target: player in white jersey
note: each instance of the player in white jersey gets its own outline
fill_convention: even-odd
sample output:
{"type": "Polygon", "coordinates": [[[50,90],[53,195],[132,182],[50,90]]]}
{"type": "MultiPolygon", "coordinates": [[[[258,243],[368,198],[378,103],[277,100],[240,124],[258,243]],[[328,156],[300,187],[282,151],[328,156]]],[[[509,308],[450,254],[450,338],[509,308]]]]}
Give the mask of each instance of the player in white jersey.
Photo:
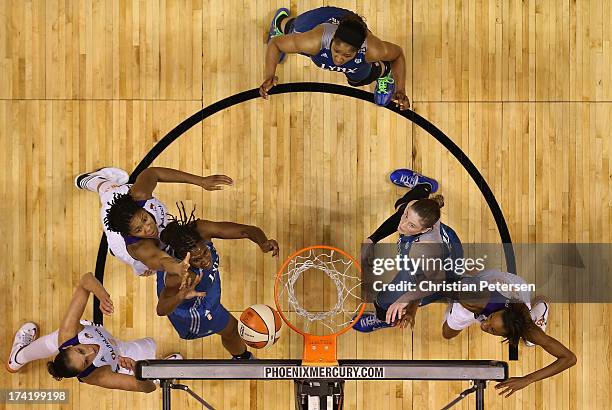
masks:
{"type": "MultiPolygon", "coordinates": [[[[542,298],[531,300],[532,294],[527,289],[525,280],[517,275],[495,269],[489,269],[478,272],[467,272],[460,281],[462,285],[484,290],[476,290],[440,292],[441,296],[450,299],[449,307],[446,311],[441,333],[445,339],[451,339],[460,334],[467,327],[478,324],[484,332],[500,337],[516,347],[521,339],[529,346],[539,345],[550,354],[556,358],[554,362],[543,368],[521,377],[513,377],[495,386],[506,397],[536,381],[551,377],[575,365],[577,360],[575,354],[555,338],[545,333],[549,311],[548,303],[542,298]]],[[[413,326],[418,302],[408,302],[409,293],[405,299],[401,298],[389,308],[387,320],[394,323],[396,314],[400,323],[399,327],[404,327],[409,323],[413,326]]]]}
{"type": "Polygon", "coordinates": [[[101,218],[111,254],[131,266],[136,275],[148,275],[159,269],[183,275],[187,273],[188,265],[187,261],[178,261],[168,255],[164,250],[164,245],[158,237],[166,224],[166,206],[152,195],[158,182],[187,183],[200,186],[209,191],[222,189],[222,185],[230,185],[234,182],[230,177],[223,175],[215,175],[203,177],[168,168],[152,167],[146,169],[139,174],[133,185],[127,184],[129,177],[125,171],[117,168],[105,168],[92,172],[79,175],[74,179],[77,188],[99,193],[102,205],[101,218]]]}
{"type": "MultiPolygon", "coordinates": [[[[18,372],[26,363],[56,355],[53,361],[47,363],[49,373],[56,379],[76,377],[82,382],[107,388],[132,391],[151,392],[157,388],[152,381],[138,381],[133,374],[136,360],[156,359],[156,344],[152,337],[126,342],[115,339],[104,327],[81,320],[91,292],[101,300],[100,308],[104,314],[113,314],[113,304],[110,296],[99,281],[89,272],[82,276],[58,330],[37,339],[38,327],[30,322],[23,325],[16,333],[13,346],[6,366],[8,371],[12,373],[18,372]]],[[[182,358],[178,353],[165,358],[182,358]]]]}

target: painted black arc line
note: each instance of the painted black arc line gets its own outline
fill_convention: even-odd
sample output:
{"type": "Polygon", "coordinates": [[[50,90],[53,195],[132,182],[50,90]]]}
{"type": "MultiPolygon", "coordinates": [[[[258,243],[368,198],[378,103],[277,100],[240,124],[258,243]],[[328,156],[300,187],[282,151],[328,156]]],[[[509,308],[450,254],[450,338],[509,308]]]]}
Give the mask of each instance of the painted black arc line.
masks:
{"type": "MultiPolygon", "coordinates": [[[[502,211],[493,193],[482,175],[464,152],[448,137],[439,129],[425,118],[410,110],[400,111],[393,103],[383,109],[392,111],[417,125],[426,131],[446,148],[459,161],[478,187],[490,209],[496,223],[504,249],[507,271],[516,273],[515,257],[510,234],[502,211]]],[[[228,97],[214,103],[204,108],[183,121],[160,140],[145,156],[132,173],[130,177],[130,184],[134,181],[137,175],[149,166],[168,146],[196,124],[224,109],[252,99],[261,98],[257,89],[250,89],[228,97]]],[[[370,102],[374,101],[372,93],[360,89],[334,84],[306,82],[279,84],[270,90],[269,95],[302,92],[315,92],[342,95],[370,102]]],[[[104,233],[101,239],[96,262],[95,276],[103,283],[105,262],[107,253],[107,241],[104,233]]],[[[99,309],[99,300],[94,297],[94,323],[103,323],[103,317],[99,309]]],[[[511,360],[515,356],[511,348],[510,356],[511,360]]]]}

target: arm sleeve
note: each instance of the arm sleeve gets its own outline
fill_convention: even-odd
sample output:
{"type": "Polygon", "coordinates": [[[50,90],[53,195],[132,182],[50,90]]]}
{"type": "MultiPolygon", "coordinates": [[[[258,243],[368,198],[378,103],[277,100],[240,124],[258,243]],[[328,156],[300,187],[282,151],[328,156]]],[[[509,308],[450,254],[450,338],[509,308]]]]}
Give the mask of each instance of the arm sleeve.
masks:
{"type": "Polygon", "coordinates": [[[402,204],[397,211],[383,222],[369,237],[375,244],[396,232],[406,206],[406,204],[402,204]]]}

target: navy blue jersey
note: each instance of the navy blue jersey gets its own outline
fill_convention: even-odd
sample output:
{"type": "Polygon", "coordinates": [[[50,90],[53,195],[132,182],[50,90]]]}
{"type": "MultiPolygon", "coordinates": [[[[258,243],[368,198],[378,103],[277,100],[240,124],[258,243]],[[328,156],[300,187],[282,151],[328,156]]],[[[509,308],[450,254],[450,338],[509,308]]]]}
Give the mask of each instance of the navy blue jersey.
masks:
{"type": "MultiPolygon", "coordinates": [[[[441,244],[443,248],[443,253],[440,258],[444,259],[448,258],[455,259],[463,258],[463,248],[459,238],[455,231],[447,225],[440,223],[440,235],[442,240],[441,244]]],[[[399,239],[397,243],[398,247],[398,253],[402,255],[409,255],[411,247],[413,243],[419,242],[421,235],[400,235],[399,239]]],[[[447,272],[447,280],[455,280],[459,277],[453,272],[447,272]]]]}
{"type": "MultiPolygon", "coordinates": [[[[190,268],[192,272],[202,275],[201,281],[196,285],[195,291],[206,292],[205,296],[188,299],[179,304],[173,312],[167,316],[179,334],[182,339],[192,339],[217,333],[225,328],[229,319],[229,312],[220,304],[221,290],[219,270],[219,257],[212,242],[207,241],[206,245],[210,251],[212,263],[209,269],[190,268]]],[[[157,292],[158,298],[165,286],[165,271],[157,271],[157,292]]]]}
{"type": "Polygon", "coordinates": [[[306,12],[296,17],[289,31],[291,33],[301,33],[309,31],[320,25],[323,25],[324,31],[321,40],[321,49],[316,55],[308,55],[315,65],[323,69],[344,73],[351,81],[360,81],[368,77],[371,71],[372,67],[371,63],[366,62],[365,56],[367,49],[367,37],[362,45],[353,59],[340,66],[336,66],[333,61],[331,51],[331,43],[341,18],[352,11],[335,7],[321,7],[306,12]]]}

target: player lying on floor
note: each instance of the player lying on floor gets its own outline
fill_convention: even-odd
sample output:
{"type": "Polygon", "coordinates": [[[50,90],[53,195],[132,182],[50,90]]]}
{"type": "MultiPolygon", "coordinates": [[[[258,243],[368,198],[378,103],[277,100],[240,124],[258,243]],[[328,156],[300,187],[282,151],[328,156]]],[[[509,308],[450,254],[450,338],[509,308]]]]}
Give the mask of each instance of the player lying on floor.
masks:
{"type": "Polygon", "coordinates": [[[160,233],[166,226],[167,207],[152,194],[158,183],[185,183],[199,186],[206,190],[211,191],[222,189],[222,185],[230,185],[234,182],[230,177],[223,175],[215,175],[203,177],[168,168],[152,167],[144,170],[140,173],[133,184],[128,184],[129,175],[124,170],[117,168],[104,168],[77,176],[74,181],[77,188],[99,193],[101,204],[101,218],[111,254],[132,267],[135,274],[141,276],[151,275],[156,270],[162,269],[170,272],[187,274],[187,267],[184,261],[176,261],[164,251],[165,245],[159,241],[160,233]]]}
{"type": "MultiPolygon", "coordinates": [[[[495,291],[484,290],[476,292],[458,291],[441,291],[438,296],[449,299],[449,303],[442,329],[442,334],[445,339],[454,338],[464,329],[477,323],[483,331],[502,338],[515,347],[521,339],[529,346],[539,345],[550,354],[557,358],[554,362],[543,368],[522,377],[514,377],[496,385],[496,389],[500,389],[500,393],[506,397],[536,381],[553,376],[576,364],[577,359],[574,353],[556,339],[545,333],[549,312],[549,305],[542,297],[531,300],[532,294],[528,291],[506,291],[503,287],[497,286],[495,291]]],[[[494,269],[489,269],[474,273],[466,273],[459,283],[463,285],[473,285],[480,289],[481,283],[492,284],[509,284],[518,287],[527,283],[520,276],[494,269]]],[[[402,328],[414,324],[414,319],[419,305],[418,301],[411,301],[411,294],[407,292],[389,307],[386,313],[386,322],[402,328]]]]}
{"type": "Polygon", "coordinates": [[[219,256],[211,239],[238,239],[247,238],[258,245],[263,253],[272,252],[273,257],[279,254],[278,243],[273,239],[268,239],[263,231],[258,227],[230,222],[217,222],[195,218],[193,210],[188,218],[183,204],[179,204],[179,218],[173,218],[161,234],[162,241],[170,246],[170,251],[177,258],[186,260],[190,265],[190,273],[187,277],[162,271],[157,271],[157,291],[159,298],[157,306],[157,315],[167,316],[182,339],[194,339],[218,333],[221,337],[223,346],[236,359],[248,359],[252,357],[245,344],[238,334],[237,321],[220,302],[221,294],[219,267],[219,256]]]}
{"type": "MultiPolygon", "coordinates": [[[[150,393],[156,389],[156,385],[151,381],[138,381],[134,375],[135,361],[156,358],[156,343],[151,337],[125,342],[115,339],[104,327],[81,320],[91,292],[100,299],[102,312],[108,315],[113,314],[113,304],[109,294],[92,273],[87,273],[82,276],[58,330],[37,339],[38,326],[30,322],[25,324],[17,331],[6,369],[13,373],[18,371],[27,363],[56,355],[53,360],[47,363],[49,373],[57,379],[77,377],[80,382],[107,388],[150,393]]],[[[176,352],[164,359],[183,359],[176,352]]]]}

